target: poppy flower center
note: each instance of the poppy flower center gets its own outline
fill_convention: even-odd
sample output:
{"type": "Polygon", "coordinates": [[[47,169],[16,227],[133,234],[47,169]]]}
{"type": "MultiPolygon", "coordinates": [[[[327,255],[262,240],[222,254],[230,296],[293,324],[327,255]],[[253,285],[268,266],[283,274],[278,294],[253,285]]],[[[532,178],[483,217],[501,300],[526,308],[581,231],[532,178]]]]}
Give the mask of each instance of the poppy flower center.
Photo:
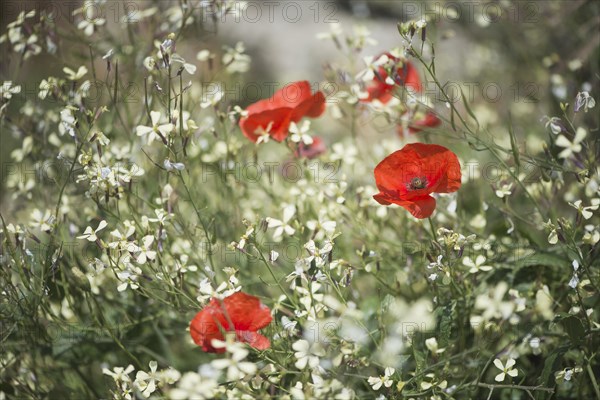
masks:
{"type": "Polygon", "coordinates": [[[427,181],[426,177],[415,177],[407,184],[407,188],[410,190],[415,190],[424,189],[427,185],[427,181]]]}

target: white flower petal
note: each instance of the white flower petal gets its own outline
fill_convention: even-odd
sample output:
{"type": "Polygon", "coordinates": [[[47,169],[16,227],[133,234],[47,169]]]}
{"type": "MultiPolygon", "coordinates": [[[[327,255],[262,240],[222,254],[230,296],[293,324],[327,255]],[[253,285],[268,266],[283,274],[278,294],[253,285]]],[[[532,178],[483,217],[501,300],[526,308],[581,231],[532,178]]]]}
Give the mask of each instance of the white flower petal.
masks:
{"type": "Polygon", "coordinates": [[[500,382],[504,381],[505,377],[505,373],[503,372],[499,374],[495,377],[495,381],[500,382]]]}

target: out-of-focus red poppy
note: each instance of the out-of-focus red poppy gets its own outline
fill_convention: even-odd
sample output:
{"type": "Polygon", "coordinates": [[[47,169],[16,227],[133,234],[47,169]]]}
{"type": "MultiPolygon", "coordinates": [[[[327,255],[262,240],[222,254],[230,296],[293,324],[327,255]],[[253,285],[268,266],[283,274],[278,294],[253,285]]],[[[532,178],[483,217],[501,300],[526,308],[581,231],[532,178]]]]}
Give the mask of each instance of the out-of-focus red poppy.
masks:
{"type": "Polygon", "coordinates": [[[312,136],[313,142],[310,144],[306,144],[302,142],[299,143],[296,153],[295,153],[298,158],[304,158],[313,159],[326,152],[327,149],[325,144],[321,138],[317,136],[312,136]]]}
{"type": "Polygon", "coordinates": [[[429,217],[435,209],[436,202],[430,193],[448,193],[457,191],[461,185],[461,173],[460,166],[457,156],[450,150],[442,146],[433,144],[413,143],[406,146],[387,157],[377,165],[374,171],[376,184],[380,192],[373,198],[382,205],[397,204],[408,210],[414,216],[421,219],[429,217]]]}
{"type": "Polygon", "coordinates": [[[208,305],[198,312],[190,324],[190,334],[195,343],[200,346],[206,352],[222,353],[226,350],[222,348],[214,348],[211,343],[213,339],[224,340],[224,332],[235,332],[237,340],[244,342],[261,351],[270,347],[270,340],[256,331],[269,325],[272,319],[269,308],[260,302],[260,299],[242,292],[237,292],[221,300],[213,298],[208,305]]]}
{"type": "Polygon", "coordinates": [[[424,114],[417,114],[411,122],[406,127],[402,125],[397,125],[397,131],[400,136],[405,136],[405,133],[414,134],[421,131],[426,128],[431,128],[435,127],[440,126],[442,121],[432,111],[428,111],[424,114]]]}
{"type": "Polygon", "coordinates": [[[270,136],[275,140],[281,142],[287,137],[290,123],[299,121],[304,117],[317,118],[325,111],[325,98],[321,90],[311,95],[311,88],[308,81],[298,81],[285,86],[268,99],[261,100],[247,107],[247,116],[242,118],[239,123],[242,133],[252,141],[256,142],[260,136],[259,130],[268,130],[270,136]]]}
{"type": "Polygon", "coordinates": [[[389,53],[383,53],[378,59],[384,55],[388,57],[389,61],[384,65],[378,67],[373,80],[367,84],[366,90],[369,96],[360,100],[363,102],[370,102],[376,99],[383,103],[387,103],[392,99],[395,86],[398,85],[406,87],[416,92],[422,92],[422,86],[417,70],[410,62],[396,57],[389,53]],[[386,65],[392,65],[391,70],[391,79],[396,83],[392,85],[385,80],[390,76],[386,69],[386,65]]]}
{"type": "Polygon", "coordinates": [[[409,125],[409,129],[410,133],[415,133],[420,131],[425,128],[436,127],[441,124],[441,120],[437,116],[437,115],[430,111],[426,111],[425,117],[413,120],[411,124],[409,125]]]}

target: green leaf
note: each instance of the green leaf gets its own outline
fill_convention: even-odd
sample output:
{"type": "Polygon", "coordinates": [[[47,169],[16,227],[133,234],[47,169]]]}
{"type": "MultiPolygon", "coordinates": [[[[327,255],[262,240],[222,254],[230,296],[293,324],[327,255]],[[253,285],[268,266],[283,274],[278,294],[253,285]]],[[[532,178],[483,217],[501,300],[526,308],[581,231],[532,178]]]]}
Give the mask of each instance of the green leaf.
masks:
{"type": "Polygon", "coordinates": [[[573,342],[578,343],[585,335],[585,329],[580,319],[572,315],[560,320],[560,324],[569,336],[573,342]]]}
{"type": "Polygon", "coordinates": [[[441,310],[440,315],[441,319],[439,323],[439,331],[440,347],[446,347],[451,336],[452,326],[452,306],[448,305],[441,310]]]}
{"type": "Polygon", "coordinates": [[[413,342],[413,353],[415,360],[416,366],[415,373],[418,374],[426,367],[426,356],[425,352],[421,349],[418,349],[416,344],[417,343],[413,342]]]}
{"type": "Polygon", "coordinates": [[[510,112],[509,115],[509,123],[508,128],[510,136],[510,141],[513,155],[517,168],[520,168],[520,163],[519,152],[517,144],[516,138],[512,124],[512,118],[510,112]]]}
{"type": "Polygon", "coordinates": [[[514,264],[516,268],[520,268],[528,266],[545,266],[561,268],[560,267],[568,266],[569,262],[562,258],[558,256],[553,254],[543,253],[537,253],[520,258],[516,259],[514,264]]]}
{"type": "Polygon", "coordinates": [[[395,298],[392,296],[388,294],[382,299],[381,304],[381,309],[382,313],[383,313],[387,312],[394,303],[395,302],[395,298]]]}
{"type": "MultiPolygon", "coordinates": [[[[564,354],[568,349],[568,347],[565,346],[554,349],[545,360],[544,367],[540,376],[538,380],[540,386],[548,387],[555,386],[551,380],[561,361],[564,354]]],[[[549,394],[544,391],[536,391],[536,400],[545,400],[549,394]]]]}

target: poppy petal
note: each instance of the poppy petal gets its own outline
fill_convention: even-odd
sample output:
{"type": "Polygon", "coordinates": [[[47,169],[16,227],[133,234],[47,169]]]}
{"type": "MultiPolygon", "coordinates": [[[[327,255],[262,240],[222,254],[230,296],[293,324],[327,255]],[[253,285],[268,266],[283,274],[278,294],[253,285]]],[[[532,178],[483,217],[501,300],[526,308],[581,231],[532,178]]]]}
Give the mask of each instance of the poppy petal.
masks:
{"type": "MultiPolygon", "coordinates": [[[[436,127],[441,124],[441,120],[432,112],[428,111],[424,117],[420,119],[412,121],[408,128],[410,133],[416,133],[420,131],[425,128],[436,127]]],[[[401,133],[401,128],[399,128],[399,133],[401,133]]]]}
{"type": "MultiPolygon", "coordinates": [[[[371,102],[374,100],[378,100],[384,104],[388,103],[392,98],[392,93],[394,89],[394,85],[389,85],[384,82],[380,80],[376,77],[366,88],[368,95],[367,97],[360,100],[362,102],[371,102]]],[[[387,77],[387,72],[386,74],[384,70],[384,76],[387,77]]]]}
{"type": "Polygon", "coordinates": [[[385,194],[381,193],[379,193],[373,196],[375,200],[379,203],[383,205],[388,205],[392,204],[391,202],[386,199],[388,198],[385,194]]]}
{"type": "Polygon", "coordinates": [[[275,92],[272,97],[258,101],[250,105],[246,109],[250,114],[281,108],[293,108],[300,104],[311,97],[311,89],[308,81],[301,81],[288,84],[275,92]]]}
{"type": "Polygon", "coordinates": [[[295,108],[312,97],[312,93],[310,83],[307,81],[300,81],[291,83],[276,91],[271,100],[275,107],[290,107],[295,108]]]}
{"type": "Polygon", "coordinates": [[[224,349],[215,349],[211,343],[213,339],[225,340],[222,331],[227,331],[229,325],[224,314],[222,309],[216,300],[213,299],[208,306],[196,314],[196,315],[190,324],[190,333],[193,340],[197,345],[201,346],[204,351],[209,352],[215,352],[219,353],[224,351],[224,349]]]}
{"type": "Polygon", "coordinates": [[[261,350],[267,349],[270,345],[269,339],[255,332],[259,329],[266,327],[272,320],[269,308],[260,302],[259,298],[238,291],[222,300],[212,299],[208,305],[198,312],[190,324],[190,333],[194,342],[207,352],[222,353],[226,349],[213,347],[212,343],[213,339],[225,340],[223,333],[235,331],[238,340],[247,343],[251,346],[261,350]]]}
{"type": "Polygon", "coordinates": [[[431,192],[442,193],[448,193],[457,191],[461,185],[461,173],[459,160],[453,152],[442,146],[431,144],[414,143],[413,146],[407,145],[423,158],[424,162],[424,171],[427,178],[432,180],[431,192]]]}
{"type": "MultiPolygon", "coordinates": [[[[442,120],[438,118],[435,114],[428,110],[423,118],[413,120],[408,127],[408,133],[414,133],[421,132],[425,128],[433,128],[442,124],[442,120]]],[[[403,137],[403,128],[400,126],[398,126],[398,134],[403,137]]]]}
{"type": "Polygon", "coordinates": [[[256,332],[250,331],[236,331],[236,335],[239,341],[247,343],[252,347],[259,350],[265,350],[270,347],[270,343],[269,339],[262,335],[256,332]]]}
{"type": "Polygon", "coordinates": [[[382,161],[377,165],[374,172],[377,186],[381,192],[394,193],[399,197],[405,197],[408,193],[407,184],[415,177],[422,175],[422,165],[420,161],[420,157],[407,146],[402,149],[393,153],[382,161]]]}
{"type": "Polygon", "coordinates": [[[224,299],[225,306],[229,317],[233,323],[236,331],[242,331],[246,330],[253,331],[263,328],[269,324],[272,320],[269,308],[261,303],[260,299],[242,292],[238,292],[224,299]]]}
{"type": "Polygon", "coordinates": [[[287,137],[290,123],[300,121],[304,116],[314,118],[319,116],[325,111],[325,98],[322,92],[318,91],[312,96],[309,81],[299,81],[287,85],[277,91],[271,98],[261,100],[251,105],[246,108],[247,116],[240,119],[239,125],[244,135],[254,142],[258,141],[259,135],[256,131],[261,128],[265,130],[270,126],[269,135],[277,141],[282,141],[287,137]]]}
{"type": "Polygon", "coordinates": [[[403,86],[414,92],[422,92],[422,86],[418,71],[410,62],[401,60],[388,52],[378,56],[377,59],[385,55],[398,66],[393,66],[392,78],[397,85],[385,83],[389,75],[384,67],[379,67],[376,72],[373,80],[367,85],[366,90],[369,96],[359,101],[363,102],[371,102],[377,100],[384,104],[388,103],[393,97],[393,93],[395,89],[396,85],[403,86]]]}
{"type": "Polygon", "coordinates": [[[428,218],[434,212],[436,205],[436,200],[430,196],[421,197],[416,199],[408,200],[401,200],[397,198],[392,198],[382,193],[374,195],[374,199],[381,204],[384,205],[396,204],[406,209],[414,216],[419,219],[428,218]]]}
{"type": "Polygon", "coordinates": [[[412,201],[398,202],[397,204],[401,206],[410,212],[413,216],[417,218],[422,219],[430,217],[435,209],[436,205],[436,200],[430,196],[420,198],[412,201]]]}
{"type": "Polygon", "coordinates": [[[293,109],[289,108],[277,108],[279,109],[268,110],[258,113],[249,115],[248,117],[241,119],[239,125],[244,135],[252,141],[256,142],[260,136],[256,133],[261,128],[265,130],[271,125],[269,133],[276,141],[283,141],[287,137],[291,115],[293,109]]]}
{"type": "Polygon", "coordinates": [[[418,70],[409,62],[405,62],[403,66],[398,69],[399,84],[403,85],[412,89],[417,92],[422,92],[422,87],[418,72],[418,70]]]}
{"type": "Polygon", "coordinates": [[[297,106],[294,110],[292,114],[292,121],[297,122],[305,116],[307,117],[314,118],[318,117],[324,113],[325,109],[325,102],[326,100],[322,92],[318,91],[312,96],[305,100],[297,106]]]}

